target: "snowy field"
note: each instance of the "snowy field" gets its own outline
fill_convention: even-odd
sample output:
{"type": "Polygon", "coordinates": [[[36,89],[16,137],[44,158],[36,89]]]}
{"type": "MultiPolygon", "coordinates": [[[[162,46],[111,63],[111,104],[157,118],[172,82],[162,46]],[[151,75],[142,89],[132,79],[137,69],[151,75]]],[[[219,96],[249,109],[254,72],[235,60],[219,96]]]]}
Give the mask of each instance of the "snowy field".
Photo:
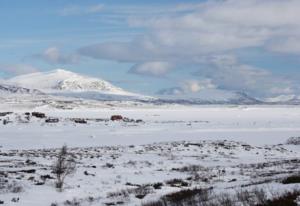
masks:
{"type": "Polygon", "coordinates": [[[282,184],[281,180],[289,175],[299,172],[300,160],[300,146],[286,144],[287,139],[294,136],[300,136],[300,107],[282,106],[205,106],[197,107],[175,106],[162,106],[151,108],[112,108],[61,110],[51,110],[42,108],[35,110],[46,114],[47,118],[37,118],[23,113],[33,111],[25,110],[19,110],[1,117],[0,132],[0,201],[4,201],[4,205],[23,205],[28,206],[53,205],[140,205],[156,199],[165,194],[187,188],[214,188],[215,193],[260,187],[268,188],[268,194],[294,188],[300,184],[282,184]],[[66,185],[62,192],[56,190],[54,186],[54,176],[51,172],[51,166],[55,160],[58,150],[63,144],[67,144],[77,163],[77,170],[74,175],[66,178],[66,185]],[[129,119],[118,121],[110,121],[111,115],[121,115],[129,119]],[[48,117],[59,119],[58,123],[45,123],[48,117]],[[75,119],[84,119],[86,123],[74,123],[75,119]]]}
{"type": "Polygon", "coordinates": [[[78,109],[69,111],[41,109],[37,111],[45,112],[47,116],[61,118],[60,122],[53,124],[46,124],[44,119],[32,118],[29,123],[17,122],[18,116],[27,111],[27,109],[8,116],[13,122],[6,125],[1,125],[0,135],[0,139],[3,149],[23,149],[59,147],[64,144],[74,147],[81,146],[91,146],[143,144],[157,142],[188,140],[198,141],[199,140],[210,140],[223,139],[239,141],[244,141],[255,145],[268,144],[276,144],[281,143],[291,136],[296,136],[300,134],[300,107],[277,107],[249,106],[215,107],[211,106],[207,107],[193,107],[173,106],[175,107],[147,108],[136,108],[108,109],[110,108],[84,110],[78,109]],[[144,121],[142,123],[120,122],[107,121],[112,115],[121,115],[135,120],[140,119],[144,121]],[[89,118],[92,120],[87,120],[87,124],[77,124],[67,118],[89,118]]]}

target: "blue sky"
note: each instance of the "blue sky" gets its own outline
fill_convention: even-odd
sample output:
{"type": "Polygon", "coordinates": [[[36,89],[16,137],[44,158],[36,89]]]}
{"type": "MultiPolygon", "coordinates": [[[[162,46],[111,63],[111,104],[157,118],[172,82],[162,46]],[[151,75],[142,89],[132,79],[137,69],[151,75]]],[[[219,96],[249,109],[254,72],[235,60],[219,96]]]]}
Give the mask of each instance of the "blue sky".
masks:
{"type": "Polygon", "coordinates": [[[10,0],[1,0],[0,5],[0,71],[3,78],[30,72],[51,70],[61,68],[102,78],[131,91],[149,94],[171,94],[177,95],[190,93],[196,96],[200,91],[216,89],[245,92],[253,96],[264,97],[283,95],[299,95],[299,82],[300,28],[299,1],[293,0],[280,1],[276,0],[268,0],[264,1],[252,0],[239,1],[235,0],[224,1],[220,0],[194,1],[165,0],[155,1],[116,1],[110,0],[104,1],[28,0],[24,1],[10,0]]]}

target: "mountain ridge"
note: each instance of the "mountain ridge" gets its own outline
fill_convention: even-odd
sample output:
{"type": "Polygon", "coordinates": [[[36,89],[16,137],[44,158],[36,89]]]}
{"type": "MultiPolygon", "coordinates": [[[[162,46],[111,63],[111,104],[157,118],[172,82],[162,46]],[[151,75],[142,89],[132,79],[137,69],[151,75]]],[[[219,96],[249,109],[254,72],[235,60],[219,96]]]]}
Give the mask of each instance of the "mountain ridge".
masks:
{"type": "Polygon", "coordinates": [[[196,94],[176,95],[166,95],[155,97],[146,96],[139,94],[129,92],[106,81],[100,78],[91,77],[62,69],[58,69],[50,71],[44,72],[39,72],[17,76],[1,82],[0,87],[0,92],[15,94],[48,95],[49,96],[57,96],[65,98],[74,98],[82,100],[115,101],[135,101],[154,104],[193,104],[197,105],[214,104],[254,105],[255,104],[300,104],[299,99],[294,96],[287,98],[271,98],[267,100],[262,100],[254,98],[243,92],[214,89],[203,91],[196,94]]]}
{"type": "Polygon", "coordinates": [[[36,89],[30,89],[26,88],[13,85],[1,84],[0,85],[0,91],[1,93],[18,94],[28,94],[43,95],[44,93],[36,89]]]}

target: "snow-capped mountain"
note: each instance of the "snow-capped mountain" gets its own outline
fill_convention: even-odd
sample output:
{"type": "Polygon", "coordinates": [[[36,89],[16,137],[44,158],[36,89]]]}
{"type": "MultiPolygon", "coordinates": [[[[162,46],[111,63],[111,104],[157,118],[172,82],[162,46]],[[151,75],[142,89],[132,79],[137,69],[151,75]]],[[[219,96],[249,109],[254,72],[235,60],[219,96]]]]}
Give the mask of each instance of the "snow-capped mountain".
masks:
{"type": "Polygon", "coordinates": [[[10,85],[15,85],[21,87],[32,89],[37,89],[47,94],[51,95],[71,97],[86,99],[101,100],[120,100],[141,99],[146,100],[152,97],[149,97],[126,91],[119,87],[115,86],[108,82],[104,80],[98,78],[90,77],[65,70],[61,69],[57,69],[52,71],[46,72],[40,72],[28,74],[17,76],[7,80],[6,83],[10,85]]]}
{"type": "Polygon", "coordinates": [[[93,91],[102,92],[121,95],[133,95],[133,94],[113,85],[108,82],[101,79],[86,76],[82,75],[69,71],[61,69],[57,69],[52,71],[46,72],[40,72],[22,75],[14,77],[6,81],[9,84],[23,87],[33,89],[38,89],[44,91],[48,93],[62,91],[74,92],[77,91],[93,91]]]}

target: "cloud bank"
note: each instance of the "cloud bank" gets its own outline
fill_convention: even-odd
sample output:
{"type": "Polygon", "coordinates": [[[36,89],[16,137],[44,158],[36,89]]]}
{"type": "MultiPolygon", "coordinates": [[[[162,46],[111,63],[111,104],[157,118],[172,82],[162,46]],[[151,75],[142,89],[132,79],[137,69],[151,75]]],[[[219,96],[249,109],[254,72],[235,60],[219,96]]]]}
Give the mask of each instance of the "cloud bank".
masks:
{"type": "Polygon", "coordinates": [[[77,51],[82,55],[97,59],[105,59],[123,62],[131,62],[136,64],[129,71],[133,73],[156,76],[165,75],[173,70],[169,66],[157,62],[167,62],[171,65],[181,65],[184,70],[184,65],[193,65],[200,68],[194,74],[201,79],[206,78],[219,88],[233,90],[240,90],[258,95],[277,94],[299,92],[297,84],[291,80],[272,74],[268,70],[239,62],[233,54],[242,50],[257,49],[272,53],[300,55],[300,15],[299,11],[300,1],[296,0],[242,0],[233,0],[221,1],[215,0],[197,4],[185,4],[174,6],[173,12],[178,9],[177,13],[169,13],[151,18],[129,18],[129,25],[134,28],[144,28],[146,32],[127,42],[107,42],[90,45],[81,48],[77,51]],[[227,59],[223,56],[233,56],[227,59]]]}
{"type": "Polygon", "coordinates": [[[65,54],[62,52],[61,52],[59,48],[55,47],[49,47],[51,48],[47,48],[46,50],[39,54],[34,55],[34,57],[42,60],[48,63],[53,64],[75,64],[79,63],[80,59],[80,56],[77,54],[65,54]]]}
{"type": "Polygon", "coordinates": [[[133,73],[141,75],[146,75],[159,76],[163,76],[171,70],[173,66],[171,63],[167,62],[156,61],[154,62],[150,62],[140,63],[133,66],[130,70],[131,73],[133,73]]]}

